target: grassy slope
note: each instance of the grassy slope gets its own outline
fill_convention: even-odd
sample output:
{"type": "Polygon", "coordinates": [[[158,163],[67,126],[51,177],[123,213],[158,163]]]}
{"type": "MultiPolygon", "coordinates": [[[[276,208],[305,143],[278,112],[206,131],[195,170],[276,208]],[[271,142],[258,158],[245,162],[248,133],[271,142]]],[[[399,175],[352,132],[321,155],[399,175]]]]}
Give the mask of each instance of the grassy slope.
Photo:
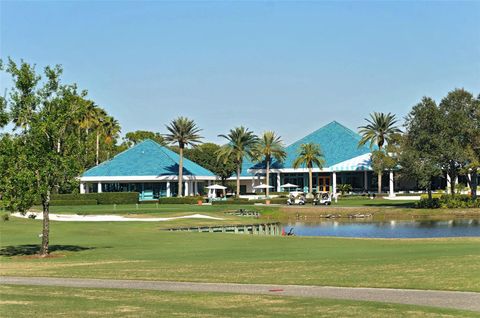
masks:
{"type": "MultiPolygon", "coordinates": [[[[84,223],[52,222],[51,242],[56,258],[38,259],[21,256],[10,257],[0,256],[0,274],[7,275],[140,279],[221,282],[298,284],[407,288],[480,291],[480,238],[415,240],[378,240],[294,237],[269,237],[214,233],[174,233],[159,231],[158,223],[84,223]]],[[[0,223],[1,245],[12,247],[1,251],[21,252],[21,245],[38,244],[41,222],[36,220],[13,219],[9,221],[0,223]]]]}
{"type": "Polygon", "coordinates": [[[133,290],[89,289],[81,289],[50,287],[10,286],[0,286],[0,312],[6,317],[149,317],[304,317],[370,317],[375,318],[386,317],[390,318],[403,317],[476,317],[479,313],[416,306],[398,305],[369,302],[326,300],[258,295],[216,294],[144,291],[133,290]]]}

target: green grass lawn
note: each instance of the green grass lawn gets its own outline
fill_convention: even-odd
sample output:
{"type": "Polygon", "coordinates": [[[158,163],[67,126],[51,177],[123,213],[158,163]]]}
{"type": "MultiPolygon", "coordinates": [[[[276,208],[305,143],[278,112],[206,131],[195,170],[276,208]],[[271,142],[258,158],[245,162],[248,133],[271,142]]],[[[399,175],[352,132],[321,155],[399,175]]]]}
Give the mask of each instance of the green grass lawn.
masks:
{"type": "Polygon", "coordinates": [[[264,295],[246,295],[215,293],[160,292],[154,291],[98,289],[20,286],[0,286],[0,313],[5,317],[140,317],[368,317],[376,318],[385,317],[391,318],[402,317],[478,317],[478,313],[456,310],[434,308],[428,307],[353,301],[327,300],[308,298],[283,297],[264,295]]]}
{"type": "Polygon", "coordinates": [[[89,222],[51,222],[51,238],[52,258],[40,259],[27,255],[37,252],[42,221],[36,220],[11,218],[9,222],[0,222],[1,243],[0,274],[5,275],[104,278],[125,279],[172,280],[184,281],[295,284],[345,286],[380,287],[480,291],[480,238],[401,240],[352,239],[309,237],[274,237],[212,233],[160,232],[158,223],[126,222],[89,222]]]}

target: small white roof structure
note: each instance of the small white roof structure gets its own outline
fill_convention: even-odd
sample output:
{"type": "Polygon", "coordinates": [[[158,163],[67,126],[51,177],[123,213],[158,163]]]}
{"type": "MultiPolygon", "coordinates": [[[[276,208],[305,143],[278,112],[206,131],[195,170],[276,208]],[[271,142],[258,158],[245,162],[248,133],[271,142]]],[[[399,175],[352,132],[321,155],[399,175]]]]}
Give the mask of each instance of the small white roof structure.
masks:
{"type": "Polygon", "coordinates": [[[282,188],[298,188],[299,186],[294,184],[288,183],[283,185],[279,186],[282,188]]]}
{"type": "Polygon", "coordinates": [[[226,187],[221,185],[215,184],[213,185],[208,186],[205,188],[212,190],[224,190],[228,188],[226,187]]]}
{"type": "Polygon", "coordinates": [[[273,188],[273,186],[268,186],[265,184],[261,184],[253,187],[255,189],[262,189],[273,188]]]}
{"type": "Polygon", "coordinates": [[[371,153],[368,153],[361,155],[345,161],[336,164],[330,167],[329,170],[333,172],[338,171],[371,171],[373,170],[371,166],[372,164],[371,157],[371,153]]]}

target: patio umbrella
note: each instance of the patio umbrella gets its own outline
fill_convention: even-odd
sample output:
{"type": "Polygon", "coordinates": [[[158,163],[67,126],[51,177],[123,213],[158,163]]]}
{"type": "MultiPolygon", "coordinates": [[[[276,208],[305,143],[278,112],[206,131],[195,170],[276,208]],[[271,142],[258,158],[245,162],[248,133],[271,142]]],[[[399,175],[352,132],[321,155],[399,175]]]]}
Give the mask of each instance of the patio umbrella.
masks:
{"type": "Polygon", "coordinates": [[[275,188],[272,186],[268,186],[265,184],[261,184],[253,187],[255,189],[260,189],[275,188]]]}
{"type": "Polygon", "coordinates": [[[215,184],[213,185],[208,186],[205,188],[209,189],[209,193],[208,197],[211,197],[215,198],[216,196],[216,190],[223,190],[223,194],[225,197],[225,190],[227,187],[221,185],[215,184]]]}
{"type": "Polygon", "coordinates": [[[295,189],[299,187],[299,186],[294,184],[289,183],[279,186],[282,188],[295,188],[295,189]]]}

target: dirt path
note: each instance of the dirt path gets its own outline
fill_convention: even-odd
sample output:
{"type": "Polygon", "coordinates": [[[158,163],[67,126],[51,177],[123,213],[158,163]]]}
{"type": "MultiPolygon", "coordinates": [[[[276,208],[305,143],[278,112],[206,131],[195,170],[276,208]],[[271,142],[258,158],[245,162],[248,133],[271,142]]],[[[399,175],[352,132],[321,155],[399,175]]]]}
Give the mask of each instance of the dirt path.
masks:
{"type": "Polygon", "coordinates": [[[476,311],[480,312],[480,293],[469,292],[395,289],[375,288],[358,288],[288,285],[246,284],[214,283],[175,282],[155,281],[127,280],[93,279],[59,278],[33,277],[9,277],[1,276],[0,284],[15,285],[60,286],[64,287],[97,288],[142,289],[148,290],[202,292],[219,292],[249,294],[265,294],[281,296],[307,297],[337,299],[381,302],[439,307],[476,311]]]}

